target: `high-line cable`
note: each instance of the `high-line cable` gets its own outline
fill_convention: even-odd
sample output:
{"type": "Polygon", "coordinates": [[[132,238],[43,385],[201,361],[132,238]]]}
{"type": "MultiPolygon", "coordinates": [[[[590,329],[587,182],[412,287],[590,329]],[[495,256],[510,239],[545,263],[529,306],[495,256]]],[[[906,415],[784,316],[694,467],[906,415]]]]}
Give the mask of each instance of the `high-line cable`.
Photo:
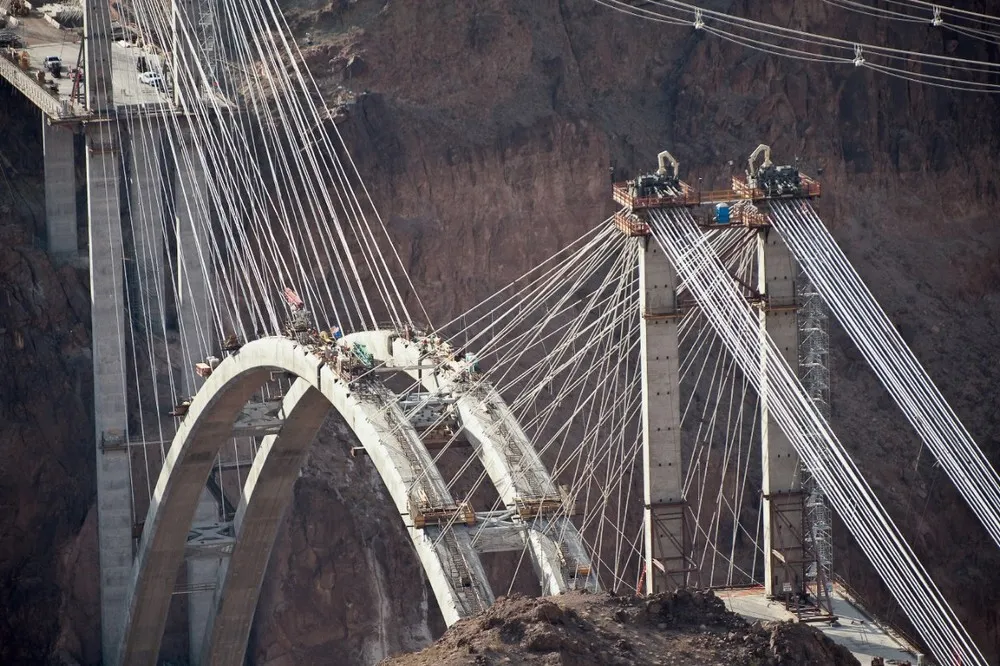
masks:
{"type": "Polygon", "coordinates": [[[593,0],[598,4],[630,16],[659,23],[690,27],[751,49],[779,56],[803,60],[857,66],[914,82],[961,91],[995,93],[1000,92],[1000,63],[936,54],[923,53],[836,38],[738,17],[672,0],[653,0],[641,7],[632,5],[624,0],[593,0]],[[913,65],[921,65],[926,71],[916,70],[913,65]],[[956,75],[960,72],[964,73],[965,79],[956,75]]]}

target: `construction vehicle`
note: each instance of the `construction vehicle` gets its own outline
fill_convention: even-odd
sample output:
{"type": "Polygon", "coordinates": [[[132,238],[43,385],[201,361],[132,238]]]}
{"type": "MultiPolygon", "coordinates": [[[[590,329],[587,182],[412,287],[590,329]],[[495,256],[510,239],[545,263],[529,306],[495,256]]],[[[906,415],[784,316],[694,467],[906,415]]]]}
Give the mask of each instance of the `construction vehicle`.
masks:
{"type": "Polygon", "coordinates": [[[60,77],[63,70],[63,65],[61,57],[52,55],[54,56],[47,56],[43,64],[43,69],[51,73],[53,77],[58,78],[60,77]]]}
{"type": "Polygon", "coordinates": [[[0,29],[0,47],[7,48],[20,48],[24,46],[24,43],[20,35],[16,29],[9,28],[0,29]]]}

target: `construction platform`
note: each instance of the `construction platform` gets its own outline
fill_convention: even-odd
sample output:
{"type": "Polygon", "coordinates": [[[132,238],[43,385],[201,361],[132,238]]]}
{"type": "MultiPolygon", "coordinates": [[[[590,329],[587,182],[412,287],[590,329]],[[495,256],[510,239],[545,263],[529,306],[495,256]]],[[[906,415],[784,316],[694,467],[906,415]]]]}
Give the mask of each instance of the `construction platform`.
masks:
{"type": "MultiPolygon", "coordinates": [[[[22,43],[19,48],[5,48],[0,59],[0,75],[18,89],[55,122],[73,122],[87,119],[89,115],[82,102],[82,93],[73,98],[75,71],[81,59],[81,36],[78,30],[62,29],[54,26],[42,16],[18,17],[17,33],[22,43]],[[44,72],[44,61],[51,56],[57,56],[62,60],[63,70],[61,77],[53,77],[51,73],[45,71],[45,83],[38,81],[39,72],[44,72]],[[27,69],[23,67],[22,53],[27,55],[27,69]]],[[[167,91],[142,83],[139,79],[139,57],[144,57],[148,63],[157,63],[158,57],[125,41],[114,41],[111,48],[113,94],[118,108],[138,107],[145,111],[170,107],[171,99],[167,91]]]]}
{"type": "Polygon", "coordinates": [[[621,205],[633,210],[697,205],[699,201],[699,193],[684,181],[678,181],[678,186],[672,189],[670,195],[660,196],[638,196],[632,193],[629,182],[623,182],[613,183],[612,187],[614,200],[621,205]]]}
{"type": "Polygon", "coordinates": [[[741,227],[754,229],[771,226],[766,210],[756,205],[770,200],[797,199],[811,199],[821,196],[821,184],[804,174],[799,174],[801,185],[799,192],[779,195],[768,194],[761,189],[748,186],[746,181],[738,177],[733,177],[731,190],[698,191],[680,180],[676,194],[656,197],[637,197],[633,195],[628,182],[612,184],[613,201],[624,207],[613,214],[612,224],[627,237],[650,237],[651,231],[647,218],[647,210],[684,207],[689,209],[703,207],[703,212],[693,213],[702,227],[709,228],[741,227]],[[726,208],[725,222],[717,216],[719,206],[726,208]],[[715,211],[707,212],[709,206],[716,206],[715,211]]]}
{"type": "MultiPolygon", "coordinates": [[[[54,123],[72,123],[96,119],[84,106],[82,80],[74,97],[73,91],[78,64],[82,62],[80,30],[57,28],[39,14],[27,17],[18,17],[16,31],[22,45],[16,48],[5,48],[0,51],[0,76],[26,96],[54,123]],[[45,58],[58,55],[62,62],[63,70],[60,77],[54,77],[44,69],[45,58]],[[37,78],[44,71],[44,84],[37,78]]],[[[174,108],[169,75],[160,87],[143,83],[140,78],[139,58],[144,59],[146,68],[161,72],[160,56],[150,50],[138,47],[126,39],[111,42],[112,72],[112,91],[118,115],[140,116],[147,114],[159,114],[174,108]]],[[[230,108],[234,105],[219,90],[198,92],[200,99],[215,108],[230,108]]]]}
{"type": "MultiPolygon", "coordinates": [[[[849,649],[863,666],[868,666],[875,657],[883,658],[886,664],[904,664],[908,662],[915,666],[919,663],[919,651],[900,636],[878,624],[840,586],[834,585],[831,595],[832,608],[837,622],[809,622],[837,643],[849,649]]],[[[726,603],[727,608],[750,621],[784,621],[795,620],[796,616],[785,608],[784,602],[767,599],[762,587],[716,591],[716,595],[726,603]]]]}

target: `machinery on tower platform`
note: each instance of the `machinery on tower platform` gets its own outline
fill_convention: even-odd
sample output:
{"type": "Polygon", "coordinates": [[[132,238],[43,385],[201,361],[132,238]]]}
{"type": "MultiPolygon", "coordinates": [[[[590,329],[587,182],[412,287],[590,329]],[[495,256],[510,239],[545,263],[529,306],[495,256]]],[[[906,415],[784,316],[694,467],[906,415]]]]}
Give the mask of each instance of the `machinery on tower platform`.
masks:
{"type": "Polygon", "coordinates": [[[771,147],[765,144],[760,144],[749,157],[745,181],[734,177],[733,182],[733,189],[740,197],[753,200],[783,198],[809,198],[821,195],[819,183],[802,173],[794,166],[789,165],[777,166],[771,160],[771,147]],[[762,155],[763,159],[759,166],[755,163],[762,155]]]}
{"type": "Polygon", "coordinates": [[[679,179],[679,162],[667,151],[663,151],[658,154],[658,167],[656,171],[640,175],[630,180],[613,184],[613,194],[615,201],[629,209],[630,214],[643,209],[690,205],[697,203],[696,193],[691,187],[679,179]]]}
{"type": "Polygon", "coordinates": [[[791,165],[775,165],[771,159],[771,147],[761,143],[748,158],[746,177],[733,176],[731,189],[702,191],[694,189],[679,179],[679,163],[667,150],[658,154],[658,168],[655,172],[642,174],[628,181],[613,183],[612,190],[613,198],[622,208],[613,215],[613,223],[625,236],[644,237],[651,235],[647,210],[676,207],[712,206],[711,210],[692,213],[702,226],[715,227],[727,226],[757,228],[769,225],[766,201],[772,199],[811,198],[821,196],[820,184],[791,165]]]}
{"type": "Polygon", "coordinates": [[[698,201],[697,191],[679,179],[679,162],[667,151],[661,151],[658,155],[658,167],[656,171],[640,175],[628,181],[613,183],[612,190],[614,200],[625,208],[614,215],[614,224],[625,234],[631,236],[649,236],[649,230],[645,211],[649,209],[696,205],[698,201]]]}
{"type": "Polygon", "coordinates": [[[640,175],[628,182],[628,189],[630,196],[637,198],[658,198],[675,197],[682,192],[679,177],[679,162],[667,151],[662,151],[658,156],[659,167],[655,172],[640,175]]]}

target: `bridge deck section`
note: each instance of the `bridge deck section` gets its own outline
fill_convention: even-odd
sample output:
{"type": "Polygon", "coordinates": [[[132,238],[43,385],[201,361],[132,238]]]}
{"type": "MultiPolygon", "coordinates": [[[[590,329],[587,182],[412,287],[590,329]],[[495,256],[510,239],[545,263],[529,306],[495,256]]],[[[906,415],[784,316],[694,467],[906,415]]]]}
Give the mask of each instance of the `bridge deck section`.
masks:
{"type": "MultiPolygon", "coordinates": [[[[19,19],[23,48],[4,51],[4,56],[0,58],[0,76],[19,90],[53,121],[79,121],[91,117],[80,101],[72,98],[74,79],[72,72],[76,67],[80,51],[81,36],[72,30],[58,30],[37,16],[19,19]],[[44,70],[45,58],[58,55],[63,65],[63,73],[58,79],[46,72],[45,85],[40,84],[37,78],[39,72],[44,70]],[[22,52],[28,55],[28,70],[23,70],[18,63],[8,58],[12,53],[17,61],[22,52]]],[[[155,62],[156,56],[123,40],[111,43],[114,97],[119,108],[170,106],[170,96],[164,91],[143,83],[139,79],[138,59],[144,55],[149,62],[155,62]]]]}
{"type": "MultiPolygon", "coordinates": [[[[814,626],[835,642],[848,648],[863,665],[870,664],[873,657],[881,657],[888,663],[917,663],[916,650],[903,640],[873,621],[864,610],[836,585],[830,595],[837,624],[815,622],[814,626]]],[[[762,588],[733,590],[717,590],[716,594],[725,601],[727,608],[750,621],[786,621],[794,619],[794,615],[786,609],[783,603],[767,598],[762,588]]]]}

